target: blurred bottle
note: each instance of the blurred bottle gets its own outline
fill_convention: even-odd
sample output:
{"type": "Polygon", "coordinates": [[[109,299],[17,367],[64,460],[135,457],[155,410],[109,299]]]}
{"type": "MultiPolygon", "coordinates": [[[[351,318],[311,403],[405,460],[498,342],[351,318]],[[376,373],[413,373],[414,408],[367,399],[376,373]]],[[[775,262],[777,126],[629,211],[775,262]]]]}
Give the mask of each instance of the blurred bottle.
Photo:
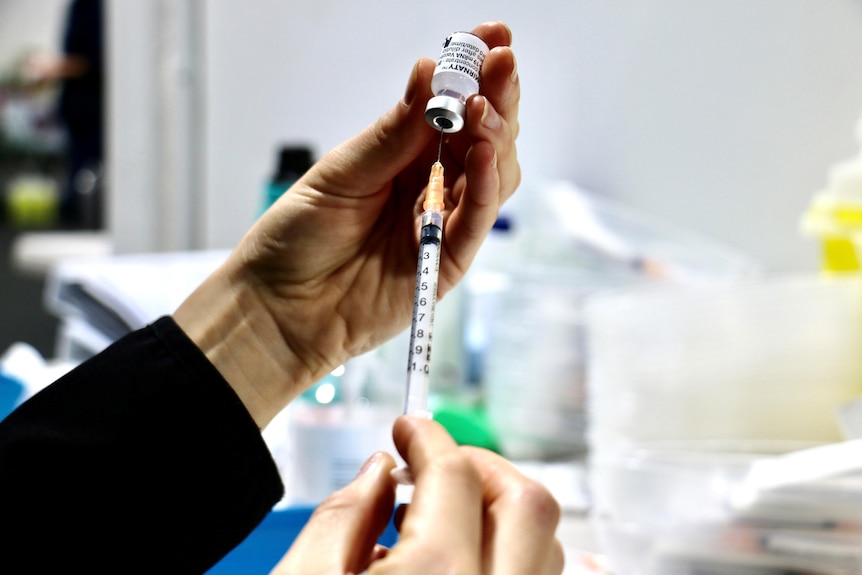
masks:
{"type": "Polygon", "coordinates": [[[316,504],[333,492],[345,486],[356,476],[364,461],[376,451],[396,453],[391,436],[391,424],[400,412],[400,405],[384,392],[391,382],[374,354],[366,354],[352,359],[329,374],[303,393],[287,408],[281,426],[270,431],[267,439],[283,477],[286,490],[286,500],[292,504],[316,504]]]}
{"type": "Polygon", "coordinates": [[[297,180],[313,165],[313,155],[311,149],[306,146],[286,146],[279,148],[277,166],[275,172],[268,182],[264,191],[264,196],[261,209],[261,214],[265,211],[297,180]]]}

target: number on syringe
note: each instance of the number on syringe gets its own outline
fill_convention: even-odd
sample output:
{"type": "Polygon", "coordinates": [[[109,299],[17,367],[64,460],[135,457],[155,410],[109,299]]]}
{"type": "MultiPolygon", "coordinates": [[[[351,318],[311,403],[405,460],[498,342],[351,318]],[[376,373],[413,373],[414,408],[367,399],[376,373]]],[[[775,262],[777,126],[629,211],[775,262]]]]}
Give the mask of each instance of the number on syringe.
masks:
{"type": "MultiPolygon", "coordinates": [[[[430,365],[427,363],[422,366],[422,371],[426,374],[430,373],[430,365]]],[[[417,366],[416,362],[412,362],[410,366],[410,371],[417,371],[417,366]]]]}

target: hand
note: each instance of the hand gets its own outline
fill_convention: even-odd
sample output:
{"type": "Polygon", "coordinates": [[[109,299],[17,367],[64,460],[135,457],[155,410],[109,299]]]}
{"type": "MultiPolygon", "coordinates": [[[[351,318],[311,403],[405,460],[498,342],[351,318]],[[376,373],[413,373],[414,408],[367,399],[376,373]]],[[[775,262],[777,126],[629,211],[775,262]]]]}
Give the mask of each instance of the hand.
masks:
{"type": "MultiPolygon", "coordinates": [[[[222,267],[176,311],[175,319],[206,354],[234,388],[261,428],[289,401],[347,359],[376,347],[408,326],[412,309],[422,194],[436,155],[439,134],[423,119],[435,63],[423,57],[415,65],[403,99],[369,128],[325,156],[262,216],[222,267]]],[[[492,48],[482,69],[481,94],[468,100],[465,129],[445,139],[442,161],[445,167],[446,203],[438,297],[442,297],[462,278],[496,218],[500,206],[513,193],[521,180],[515,141],[519,129],[517,116],[520,93],[509,28],[500,23],[485,23],[473,30],[492,48]]]]}
{"type": "Polygon", "coordinates": [[[445,430],[433,421],[404,416],[395,422],[394,437],[397,448],[408,463],[415,478],[414,495],[401,520],[399,541],[390,551],[375,544],[391,516],[395,487],[390,473],[396,464],[388,454],[378,453],[369,460],[358,477],[349,485],[320,504],[290,550],[273,571],[271,575],[316,574],[341,575],[362,573],[366,568],[369,575],[431,575],[435,574],[536,575],[560,574],[563,567],[563,551],[555,533],[560,513],[558,504],[542,485],[524,476],[503,458],[482,449],[457,446],[445,430]]]}

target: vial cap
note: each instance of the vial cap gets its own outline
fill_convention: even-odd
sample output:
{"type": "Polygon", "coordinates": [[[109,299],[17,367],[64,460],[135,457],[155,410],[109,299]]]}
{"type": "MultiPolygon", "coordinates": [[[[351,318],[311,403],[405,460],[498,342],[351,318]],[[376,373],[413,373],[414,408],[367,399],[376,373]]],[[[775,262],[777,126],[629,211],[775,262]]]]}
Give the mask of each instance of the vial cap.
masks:
{"type": "Polygon", "coordinates": [[[427,122],[436,130],[440,130],[446,133],[452,133],[460,131],[464,125],[464,117],[466,110],[466,106],[459,99],[449,96],[442,95],[431,98],[426,106],[425,117],[427,122]]]}

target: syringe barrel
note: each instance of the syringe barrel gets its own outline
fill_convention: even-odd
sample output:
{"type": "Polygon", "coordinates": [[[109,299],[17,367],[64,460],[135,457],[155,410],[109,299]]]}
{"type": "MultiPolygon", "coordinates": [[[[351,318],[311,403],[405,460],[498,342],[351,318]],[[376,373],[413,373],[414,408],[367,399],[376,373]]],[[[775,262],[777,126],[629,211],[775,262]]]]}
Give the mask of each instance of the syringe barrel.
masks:
{"type": "Polygon", "coordinates": [[[420,236],[413,318],[410,339],[410,349],[407,368],[408,376],[404,412],[411,415],[430,416],[427,406],[434,314],[437,292],[442,236],[443,215],[439,211],[425,211],[422,216],[422,224],[420,236]]]}

